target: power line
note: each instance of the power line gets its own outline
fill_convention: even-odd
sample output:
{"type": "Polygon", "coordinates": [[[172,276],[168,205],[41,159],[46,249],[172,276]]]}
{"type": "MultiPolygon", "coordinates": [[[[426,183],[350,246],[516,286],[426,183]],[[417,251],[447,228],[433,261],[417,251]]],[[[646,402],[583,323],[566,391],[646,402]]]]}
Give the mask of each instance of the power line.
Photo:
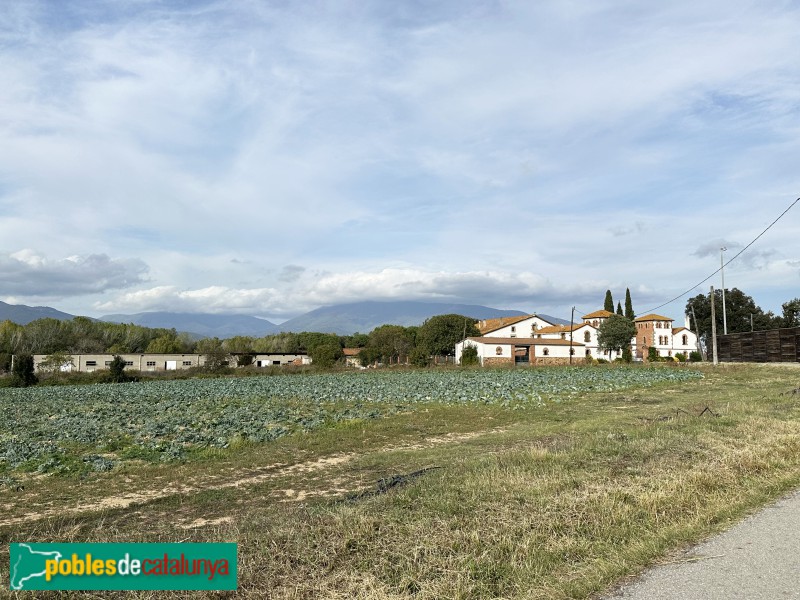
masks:
{"type": "Polygon", "coordinates": [[[741,250],[707,277],[679,295],[668,301],[644,312],[647,314],[657,310],[681,298],[712,278],[729,264],[735,260],[750,247],[771,228],[800,201],[800,196],[756,237],[741,250]]]}

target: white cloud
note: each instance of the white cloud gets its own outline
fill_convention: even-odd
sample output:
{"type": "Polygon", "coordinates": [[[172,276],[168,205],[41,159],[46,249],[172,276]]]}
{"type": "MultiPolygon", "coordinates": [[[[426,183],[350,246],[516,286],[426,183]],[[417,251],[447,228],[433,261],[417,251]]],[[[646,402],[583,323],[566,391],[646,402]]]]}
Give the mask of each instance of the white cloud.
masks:
{"type": "Polygon", "coordinates": [[[161,286],[125,293],[94,306],[95,310],[104,313],[159,311],[227,313],[244,313],[279,318],[291,317],[324,305],[370,300],[410,300],[482,304],[542,312],[552,311],[566,303],[577,301],[591,306],[595,298],[601,298],[608,285],[606,281],[587,281],[579,285],[556,287],[544,277],[527,272],[516,275],[500,272],[449,272],[402,268],[392,268],[383,270],[334,273],[304,273],[289,284],[278,287],[244,288],[217,286],[195,289],[180,289],[170,286],[161,286]]]}
{"type": "MultiPolygon", "coordinates": [[[[718,257],[723,256],[725,251],[733,253],[737,252],[742,246],[742,244],[720,238],[706,242],[699,246],[693,253],[694,256],[701,258],[712,256],[718,257]]],[[[729,253],[726,259],[732,257],[729,253]]]]}
{"type": "MultiPolygon", "coordinates": [[[[458,298],[503,306],[551,301],[555,312],[563,316],[574,303],[598,304],[606,287],[641,289],[641,302],[663,300],[713,271],[720,242],[739,249],[783,209],[800,184],[794,159],[800,151],[800,60],[795,49],[800,10],[786,2],[692,2],[494,3],[474,2],[329,4],[210,1],[188,5],[156,2],[54,3],[12,0],[0,27],[0,115],[0,236],[5,248],[36,247],[32,254],[10,257],[9,288],[67,298],[87,289],[75,302],[110,308],[179,305],[191,309],[274,311],[289,315],[323,304],[361,298],[458,298]],[[145,271],[131,264],[106,283],[66,285],[57,274],[27,281],[38,257],[45,256],[135,256],[148,265],[151,290],[133,291],[113,300],[97,295],[106,289],[128,289],[145,271]]],[[[779,285],[788,298],[797,275],[773,266],[791,259],[799,222],[793,213],[730,269],[748,277],[751,295],[779,285]]]]}
{"type": "Polygon", "coordinates": [[[135,259],[113,259],[103,254],[94,254],[86,256],[72,256],[62,259],[50,259],[29,249],[24,249],[10,254],[0,254],[0,279],[3,293],[13,297],[17,302],[21,299],[35,299],[60,298],[93,294],[130,287],[143,283],[148,268],[142,261],[135,259]]]}

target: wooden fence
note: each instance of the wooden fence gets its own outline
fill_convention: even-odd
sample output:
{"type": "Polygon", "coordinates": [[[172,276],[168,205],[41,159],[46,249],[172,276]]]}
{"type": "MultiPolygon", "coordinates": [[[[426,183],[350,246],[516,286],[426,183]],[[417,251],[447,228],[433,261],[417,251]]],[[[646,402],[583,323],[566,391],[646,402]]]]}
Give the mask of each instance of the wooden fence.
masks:
{"type": "Polygon", "coordinates": [[[800,327],[779,329],[722,335],[718,336],[718,356],[720,361],[725,362],[800,362],[800,327]]]}

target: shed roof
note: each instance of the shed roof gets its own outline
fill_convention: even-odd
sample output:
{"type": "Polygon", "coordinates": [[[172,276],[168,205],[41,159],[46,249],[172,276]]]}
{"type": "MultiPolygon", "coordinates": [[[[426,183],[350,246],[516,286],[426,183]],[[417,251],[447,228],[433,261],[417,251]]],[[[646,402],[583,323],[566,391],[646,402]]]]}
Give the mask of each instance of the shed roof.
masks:
{"type": "Polygon", "coordinates": [[[582,317],[583,319],[600,318],[607,318],[617,313],[615,313],[605,310],[601,309],[588,314],[582,317]]]}
{"type": "Polygon", "coordinates": [[[573,332],[584,327],[594,327],[590,324],[584,323],[574,323],[570,329],[570,325],[555,325],[542,328],[535,331],[536,335],[542,334],[563,333],[569,333],[571,328],[573,332]]]}
{"type": "MultiPolygon", "coordinates": [[[[539,338],[509,338],[487,337],[470,337],[466,339],[484,344],[527,346],[570,346],[570,340],[539,338]]],[[[573,340],[572,345],[576,347],[585,345],[573,340]]]]}

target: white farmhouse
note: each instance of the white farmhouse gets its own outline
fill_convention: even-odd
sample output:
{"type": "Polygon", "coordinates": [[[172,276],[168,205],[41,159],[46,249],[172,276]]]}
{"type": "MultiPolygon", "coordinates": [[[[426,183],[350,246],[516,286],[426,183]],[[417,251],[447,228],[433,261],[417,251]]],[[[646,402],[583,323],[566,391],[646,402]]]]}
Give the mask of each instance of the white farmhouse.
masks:
{"type": "Polygon", "coordinates": [[[570,364],[570,350],[574,361],[584,353],[583,344],[575,342],[571,346],[569,340],[527,337],[528,338],[507,338],[488,336],[470,337],[456,344],[455,349],[455,361],[460,364],[462,352],[466,346],[476,347],[480,364],[484,366],[513,365],[570,364]]]}
{"type": "MultiPolygon", "coordinates": [[[[555,324],[535,314],[484,320],[475,323],[482,335],[468,338],[456,344],[455,353],[456,364],[460,362],[463,349],[468,346],[476,347],[481,365],[522,364],[526,365],[547,364],[575,364],[589,357],[615,360],[621,356],[621,352],[600,350],[598,339],[599,330],[603,323],[615,313],[604,310],[598,310],[580,317],[583,322],[570,325],[555,324]]],[[[655,346],[659,356],[674,357],[678,352],[687,355],[697,347],[697,335],[688,326],[672,329],[672,319],[658,315],[652,314],[635,319],[636,336],[631,339],[631,349],[635,360],[646,360],[649,347],[655,346]]]]}

